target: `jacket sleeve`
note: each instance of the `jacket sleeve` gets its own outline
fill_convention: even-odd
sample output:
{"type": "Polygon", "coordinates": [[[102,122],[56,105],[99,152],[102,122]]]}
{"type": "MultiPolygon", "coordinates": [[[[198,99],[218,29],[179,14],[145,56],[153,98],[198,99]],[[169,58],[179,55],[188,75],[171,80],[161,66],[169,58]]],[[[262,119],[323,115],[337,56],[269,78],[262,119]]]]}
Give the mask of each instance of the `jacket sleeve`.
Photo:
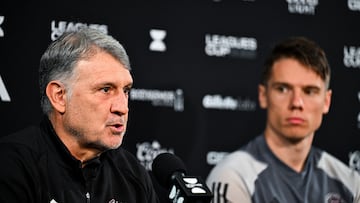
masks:
{"type": "Polygon", "coordinates": [[[255,192],[255,183],[260,173],[267,168],[268,165],[255,159],[248,153],[244,151],[235,151],[226,157],[214,167],[208,176],[206,181],[209,188],[213,191],[214,195],[213,203],[237,202],[246,203],[251,203],[255,192]]]}
{"type": "Polygon", "coordinates": [[[232,168],[218,165],[212,170],[207,178],[206,183],[214,195],[212,203],[235,203],[239,202],[244,203],[251,203],[251,196],[248,190],[244,181],[232,168]]]}

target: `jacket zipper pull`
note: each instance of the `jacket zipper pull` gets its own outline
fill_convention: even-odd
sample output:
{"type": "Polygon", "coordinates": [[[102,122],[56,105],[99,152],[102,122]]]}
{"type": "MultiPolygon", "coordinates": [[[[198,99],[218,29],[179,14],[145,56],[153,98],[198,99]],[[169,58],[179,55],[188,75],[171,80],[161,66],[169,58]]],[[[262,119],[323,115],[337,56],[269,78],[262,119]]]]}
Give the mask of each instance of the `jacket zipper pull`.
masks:
{"type": "Polygon", "coordinates": [[[90,203],[90,193],[88,191],[85,196],[86,196],[86,202],[89,203],[90,203]]]}

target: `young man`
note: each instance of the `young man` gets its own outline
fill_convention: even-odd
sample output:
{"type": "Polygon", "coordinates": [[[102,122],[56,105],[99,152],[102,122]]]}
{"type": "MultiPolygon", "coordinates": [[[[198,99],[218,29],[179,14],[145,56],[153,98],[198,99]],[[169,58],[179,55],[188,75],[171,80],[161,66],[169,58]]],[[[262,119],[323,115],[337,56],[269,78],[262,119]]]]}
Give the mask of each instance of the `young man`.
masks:
{"type": "Polygon", "coordinates": [[[330,78],[330,68],[324,51],[314,42],[302,37],[294,37],[283,41],[275,47],[266,62],[258,94],[259,103],[262,108],[267,109],[267,118],[264,132],[246,145],[229,155],[212,170],[207,179],[207,183],[214,193],[214,203],[236,202],[243,203],[327,203],[333,202],[345,203],[360,203],[360,175],[337,159],[324,151],[312,146],[315,131],[320,127],[323,117],[329,110],[332,92],[329,88],[330,78]]]}
{"type": "Polygon", "coordinates": [[[39,126],[28,128],[1,139],[0,144],[0,159],[3,166],[0,170],[0,202],[56,203],[73,202],[158,202],[151,180],[147,172],[130,153],[120,147],[126,130],[128,115],[128,105],[129,91],[132,86],[133,80],[130,71],[129,59],[122,45],[112,37],[96,30],[83,28],[79,31],[66,33],[50,45],[43,55],[40,62],[40,84],[41,104],[45,117],[39,126]]]}

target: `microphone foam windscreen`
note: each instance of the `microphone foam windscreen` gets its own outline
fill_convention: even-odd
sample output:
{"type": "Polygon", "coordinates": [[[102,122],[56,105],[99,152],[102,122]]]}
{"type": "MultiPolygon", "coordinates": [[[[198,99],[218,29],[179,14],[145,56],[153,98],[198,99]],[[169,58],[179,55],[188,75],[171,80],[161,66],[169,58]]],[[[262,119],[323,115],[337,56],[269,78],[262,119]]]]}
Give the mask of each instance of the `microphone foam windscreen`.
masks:
{"type": "Polygon", "coordinates": [[[159,183],[163,186],[167,188],[170,188],[171,182],[171,176],[175,173],[177,172],[186,174],[186,167],[182,160],[178,157],[176,155],[169,153],[162,153],[157,156],[153,161],[152,166],[152,170],[155,177],[159,183]]]}

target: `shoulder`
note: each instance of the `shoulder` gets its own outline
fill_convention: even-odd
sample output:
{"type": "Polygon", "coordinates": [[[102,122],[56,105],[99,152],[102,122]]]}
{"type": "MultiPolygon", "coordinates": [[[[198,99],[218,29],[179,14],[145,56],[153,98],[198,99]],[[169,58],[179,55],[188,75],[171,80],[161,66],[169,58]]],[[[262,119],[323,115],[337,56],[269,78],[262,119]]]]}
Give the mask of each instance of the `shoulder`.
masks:
{"type": "Polygon", "coordinates": [[[319,160],[317,164],[317,167],[321,169],[331,177],[336,178],[347,177],[351,178],[352,177],[358,180],[359,180],[360,176],[358,172],[353,169],[352,169],[340,160],[332,155],[328,153],[325,151],[320,151],[321,155],[319,160]]]}
{"type": "Polygon", "coordinates": [[[237,202],[251,202],[251,196],[255,190],[255,182],[257,179],[259,174],[267,168],[267,164],[256,159],[251,154],[246,151],[239,150],[229,154],[212,169],[209,174],[206,180],[206,183],[216,196],[220,197],[225,198],[224,203],[226,199],[226,201],[237,202]]]}
{"type": "Polygon", "coordinates": [[[247,189],[251,194],[254,189],[254,184],[260,173],[266,169],[268,165],[267,164],[256,159],[250,154],[245,151],[240,150],[229,154],[211,170],[208,177],[206,181],[209,186],[213,185],[215,183],[219,183],[226,184],[230,186],[240,186],[247,189]]]}
{"type": "Polygon", "coordinates": [[[17,142],[19,143],[28,141],[32,140],[33,135],[41,133],[40,132],[40,128],[35,126],[30,126],[25,128],[10,134],[0,138],[0,143],[8,142],[6,143],[13,142],[17,142]]]}
{"type": "Polygon", "coordinates": [[[226,173],[231,172],[235,173],[241,176],[242,174],[246,175],[251,174],[257,175],[267,167],[267,163],[265,163],[263,158],[261,154],[264,152],[261,149],[264,144],[265,146],[264,140],[262,136],[258,136],[245,145],[240,149],[231,153],[226,156],[212,169],[211,173],[216,174],[226,173]]]}
{"type": "Polygon", "coordinates": [[[19,187],[19,185],[12,184],[15,182],[18,184],[24,184],[21,186],[25,187],[26,181],[34,183],[34,178],[36,178],[39,172],[38,165],[42,154],[40,149],[43,144],[39,140],[37,135],[40,134],[40,130],[35,127],[31,127],[1,138],[0,141],[0,159],[4,167],[0,167],[0,178],[1,182],[6,184],[10,187],[19,187]]]}
{"type": "Polygon", "coordinates": [[[316,166],[331,178],[339,181],[347,187],[354,194],[358,193],[359,197],[360,195],[360,174],[356,171],[348,166],[338,159],[332,155],[324,151],[319,150],[320,156],[320,158],[316,166]]]}
{"type": "Polygon", "coordinates": [[[334,177],[341,176],[347,174],[352,174],[354,170],[352,169],[344,163],[337,158],[325,151],[318,150],[317,153],[319,157],[318,164],[317,162],[317,167],[321,169],[326,172],[329,176],[334,177]]]}
{"type": "Polygon", "coordinates": [[[0,153],[3,157],[12,154],[12,155],[19,154],[22,158],[22,156],[26,157],[30,155],[41,151],[40,147],[44,146],[44,142],[41,139],[41,131],[39,127],[32,126],[6,136],[1,138],[0,141],[0,153]]]}
{"type": "Polygon", "coordinates": [[[251,176],[256,176],[264,170],[267,166],[267,164],[258,160],[248,152],[242,150],[238,150],[229,154],[212,169],[209,176],[210,177],[216,178],[218,176],[226,176],[230,174],[236,175],[237,177],[244,176],[250,177],[251,176]]]}

